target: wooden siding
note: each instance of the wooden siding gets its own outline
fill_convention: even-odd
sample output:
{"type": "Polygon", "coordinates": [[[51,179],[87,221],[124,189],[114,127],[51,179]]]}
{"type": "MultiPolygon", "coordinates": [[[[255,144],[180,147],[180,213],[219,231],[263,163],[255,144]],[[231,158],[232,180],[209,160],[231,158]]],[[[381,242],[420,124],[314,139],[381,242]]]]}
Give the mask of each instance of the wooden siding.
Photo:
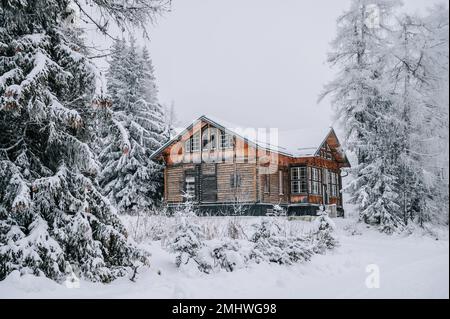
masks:
{"type": "Polygon", "coordinates": [[[255,181],[256,179],[256,164],[248,163],[242,163],[228,164],[225,163],[217,165],[217,176],[218,202],[234,202],[237,200],[243,202],[257,202],[256,185],[255,181]],[[232,177],[235,172],[240,176],[241,183],[240,187],[232,187],[231,180],[232,177]]]}
{"type": "Polygon", "coordinates": [[[183,201],[183,191],[180,185],[182,185],[184,176],[184,166],[180,166],[176,167],[170,166],[166,168],[167,182],[167,188],[166,201],[169,203],[179,203],[183,201]]]}
{"type": "MultiPolygon", "coordinates": [[[[323,204],[323,195],[301,194],[291,194],[290,168],[302,165],[328,169],[340,174],[341,168],[345,166],[342,162],[343,158],[336,157],[337,152],[333,151],[333,159],[328,159],[317,156],[312,156],[300,158],[295,158],[261,149],[257,149],[245,141],[235,137],[233,147],[227,149],[203,150],[200,143],[200,151],[191,153],[184,151],[185,141],[195,133],[211,125],[202,122],[198,124],[165,149],[162,154],[166,165],[164,175],[165,181],[164,190],[165,198],[168,203],[179,203],[183,201],[184,181],[187,172],[196,174],[197,199],[201,202],[208,203],[218,202],[223,203],[232,203],[237,200],[242,202],[253,203],[288,204],[292,203],[323,204]],[[231,180],[234,173],[239,174],[241,183],[239,187],[233,187],[231,180]],[[284,192],[280,195],[279,182],[279,171],[283,171],[283,184],[284,192]],[[269,192],[265,192],[266,173],[269,175],[269,192]]],[[[339,146],[336,135],[332,134],[325,141],[333,149],[339,146]]],[[[341,195],[337,197],[329,197],[329,204],[343,205],[341,195]]],[[[339,177],[339,190],[343,184],[339,177]]]]}
{"type": "Polygon", "coordinates": [[[289,185],[289,175],[287,167],[280,167],[276,172],[272,174],[268,174],[269,178],[269,193],[265,192],[266,188],[265,182],[266,184],[267,179],[265,174],[259,174],[259,181],[261,198],[261,202],[265,203],[280,204],[287,204],[289,201],[290,186],[289,185]],[[283,194],[280,194],[279,179],[279,171],[282,171],[283,177],[283,194]]]}

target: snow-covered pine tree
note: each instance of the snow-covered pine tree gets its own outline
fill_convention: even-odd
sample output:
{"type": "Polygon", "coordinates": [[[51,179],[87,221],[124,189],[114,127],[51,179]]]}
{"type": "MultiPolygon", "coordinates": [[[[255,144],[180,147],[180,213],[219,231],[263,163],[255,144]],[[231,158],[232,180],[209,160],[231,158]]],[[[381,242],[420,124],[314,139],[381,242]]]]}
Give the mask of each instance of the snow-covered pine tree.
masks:
{"type": "Polygon", "coordinates": [[[174,228],[166,239],[164,244],[169,251],[176,254],[175,263],[178,268],[189,263],[191,260],[195,262],[199,270],[206,273],[210,272],[212,267],[205,260],[201,254],[201,249],[206,246],[204,245],[205,235],[201,227],[198,222],[191,196],[186,194],[184,204],[179,207],[175,213],[175,221],[174,228]]]}
{"type": "Polygon", "coordinates": [[[396,201],[399,196],[396,188],[399,152],[398,147],[400,142],[394,109],[384,76],[386,69],[386,39],[389,28],[387,24],[398,1],[380,0],[353,0],[350,8],[338,20],[337,36],[332,44],[333,50],[327,61],[333,66],[339,66],[339,72],[336,78],[326,86],[321,98],[332,94],[332,101],[345,132],[345,147],[356,155],[358,162],[351,170],[354,180],[348,187],[352,202],[358,206],[361,220],[380,225],[381,230],[390,233],[403,225],[402,221],[398,216],[399,206],[396,201]]]}
{"type": "Polygon", "coordinates": [[[402,219],[405,224],[412,220],[423,226],[424,222],[442,222],[448,221],[448,214],[442,214],[448,204],[448,174],[442,174],[445,170],[445,157],[448,152],[448,9],[442,6],[437,6],[425,17],[406,15],[399,17],[395,32],[391,33],[388,50],[390,59],[387,59],[390,90],[392,94],[392,101],[395,106],[400,144],[399,169],[396,173],[399,192],[398,202],[402,219]]]}
{"type": "Polygon", "coordinates": [[[250,253],[249,258],[254,260],[258,263],[262,261],[270,262],[280,264],[290,264],[309,260],[313,253],[305,239],[300,237],[292,237],[287,235],[287,230],[280,225],[275,218],[266,217],[259,222],[253,225],[255,231],[250,240],[250,241],[254,243],[254,247],[250,253]]]}
{"type": "Polygon", "coordinates": [[[442,73],[447,73],[441,61],[433,57],[431,47],[441,46],[445,43],[434,43],[431,39],[431,35],[436,31],[427,26],[422,17],[405,15],[398,19],[398,31],[392,34],[391,63],[391,79],[392,89],[398,114],[400,133],[402,137],[400,163],[400,170],[398,176],[398,183],[401,197],[398,199],[405,225],[411,220],[416,220],[421,226],[426,221],[430,221],[430,215],[435,208],[439,207],[439,200],[434,194],[438,176],[430,162],[436,163],[436,151],[430,147],[439,142],[439,130],[444,124],[445,117],[435,100],[435,96],[442,73]]]}
{"type": "Polygon", "coordinates": [[[310,238],[312,242],[312,248],[315,253],[324,254],[326,250],[335,248],[338,244],[338,242],[334,237],[333,233],[336,228],[335,224],[324,210],[319,210],[316,218],[313,223],[313,229],[311,233],[310,238]]]}
{"type": "MultiPolygon", "coordinates": [[[[437,62],[434,74],[440,75],[436,79],[433,90],[428,91],[428,95],[433,103],[436,107],[437,113],[441,120],[437,125],[431,124],[432,127],[436,127],[436,136],[438,136],[438,140],[431,148],[427,154],[437,154],[437,156],[433,156],[433,161],[425,160],[425,167],[431,166],[428,170],[434,173],[436,183],[433,188],[433,202],[439,204],[431,211],[431,219],[435,222],[443,223],[448,225],[449,221],[449,116],[449,53],[449,12],[448,5],[443,4],[433,7],[425,19],[425,23],[428,29],[432,30],[427,51],[430,57],[430,63],[437,62]]],[[[434,116],[434,120],[438,119],[434,116]]],[[[430,142],[427,146],[431,146],[430,142]]]]}
{"type": "Polygon", "coordinates": [[[143,54],[139,53],[135,45],[135,41],[132,37],[128,46],[123,40],[115,42],[109,70],[107,76],[107,88],[113,104],[112,110],[108,114],[109,121],[106,122],[108,131],[104,139],[105,146],[99,156],[103,168],[100,177],[100,181],[104,192],[117,207],[120,213],[136,214],[150,211],[158,204],[161,197],[162,179],[162,169],[160,165],[150,159],[150,155],[162,145],[168,138],[167,128],[164,122],[164,112],[157,99],[157,90],[151,62],[148,52],[144,49],[143,54]]]}
{"type": "MultiPolygon", "coordinates": [[[[73,16],[72,2],[65,0],[27,1],[11,0],[2,3],[0,7],[0,158],[0,280],[14,270],[46,276],[55,280],[62,280],[70,269],[79,268],[82,277],[90,280],[107,282],[126,274],[127,270],[147,260],[146,256],[128,241],[125,229],[109,201],[99,192],[94,178],[98,170],[98,165],[89,146],[89,130],[93,104],[100,107],[105,102],[98,95],[96,67],[86,58],[87,52],[80,39],[81,31],[76,29],[69,17],[73,16]]],[[[135,7],[129,8],[121,1],[93,1],[87,1],[107,16],[123,24],[141,25],[147,18],[155,13],[150,8],[156,1],[146,2],[138,0],[135,7]]]]}
{"type": "Polygon", "coordinates": [[[424,24],[423,32],[426,36],[426,41],[422,49],[422,63],[420,93],[425,106],[425,117],[419,130],[421,137],[417,146],[413,151],[422,158],[420,162],[427,173],[424,182],[431,196],[427,196],[424,202],[424,212],[416,217],[421,225],[423,221],[430,221],[434,223],[443,223],[448,225],[449,217],[449,114],[449,13],[447,5],[441,4],[431,8],[428,14],[423,18],[424,24]]]}

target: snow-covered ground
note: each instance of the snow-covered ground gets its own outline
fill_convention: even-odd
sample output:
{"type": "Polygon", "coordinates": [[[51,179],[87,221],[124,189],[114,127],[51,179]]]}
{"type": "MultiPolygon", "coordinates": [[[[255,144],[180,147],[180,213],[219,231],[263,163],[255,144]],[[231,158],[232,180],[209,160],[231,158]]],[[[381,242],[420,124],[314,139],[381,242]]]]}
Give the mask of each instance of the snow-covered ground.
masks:
{"type": "MultiPolygon", "coordinates": [[[[449,298],[449,252],[448,227],[439,232],[439,240],[429,235],[394,236],[390,237],[379,233],[362,225],[356,227],[362,235],[351,235],[346,226],[353,223],[351,220],[336,219],[337,231],[340,247],[323,255],[314,255],[311,261],[291,266],[283,266],[271,264],[252,264],[247,268],[237,270],[233,272],[221,272],[208,275],[192,269],[176,269],[173,255],[164,251],[159,241],[144,241],[142,245],[152,252],[152,267],[141,271],[136,283],[124,278],[109,284],[103,284],[80,281],[80,288],[68,288],[45,278],[41,278],[28,275],[20,277],[17,273],[13,273],[0,283],[0,298],[276,298],[449,298]],[[367,276],[373,278],[379,269],[379,288],[370,288],[366,287],[367,276]]],[[[291,221],[292,225],[299,228],[307,228],[309,223],[304,221],[291,221]]]]}

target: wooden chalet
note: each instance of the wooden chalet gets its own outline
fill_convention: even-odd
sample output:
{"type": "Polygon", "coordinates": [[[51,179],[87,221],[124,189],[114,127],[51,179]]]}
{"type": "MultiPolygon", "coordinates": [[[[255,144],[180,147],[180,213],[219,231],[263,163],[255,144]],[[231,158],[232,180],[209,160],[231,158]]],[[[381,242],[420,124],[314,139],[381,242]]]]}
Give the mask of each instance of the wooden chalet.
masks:
{"type": "Polygon", "coordinates": [[[283,132],[270,132],[257,130],[235,128],[206,116],[202,116],[164,145],[152,155],[152,159],[165,163],[164,176],[164,200],[170,206],[178,205],[184,201],[185,194],[189,194],[201,212],[212,214],[232,214],[238,205],[247,215],[264,215],[272,213],[274,205],[284,207],[289,215],[315,215],[320,205],[324,205],[334,215],[343,216],[344,212],[343,207],[341,169],[350,165],[333,128],[329,128],[325,131],[314,133],[310,130],[283,132]]]}

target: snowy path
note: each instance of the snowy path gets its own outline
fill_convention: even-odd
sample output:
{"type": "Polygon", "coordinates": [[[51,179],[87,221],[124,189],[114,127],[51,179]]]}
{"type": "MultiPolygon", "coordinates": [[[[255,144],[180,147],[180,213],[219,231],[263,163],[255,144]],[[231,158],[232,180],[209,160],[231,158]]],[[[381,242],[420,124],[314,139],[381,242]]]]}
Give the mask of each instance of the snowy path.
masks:
{"type": "Polygon", "coordinates": [[[339,238],[341,246],[335,251],[323,256],[314,256],[310,262],[289,267],[274,265],[253,265],[249,268],[230,273],[223,272],[212,275],[200,274],[196,271],[181,271],[175,268],[172,256],[161,249],[159,243],[153,243],[149,248],[152,252],[152,267],[142,272],[137,282],[133,283],[126,279],[120,279],[109,285],[81,282],[80,289],[69,289],[44,278],[38,278],[30,276],[19,278],[13,274],[0,283],[0,298],[449,298],[449,246],[448,239],[436,241],[428,237],[413,236],[405,238],[390,238],[371,230],[365,230],[362,236],[349,236],[340,231],[339,238]],[[380,270],[380,289],[368,289],[365,284],[368,274],[365,267],[370,264],[377,264],[380,270]],[[157,270],[161,270],[161,275],[157,275],[157,270]]]}

